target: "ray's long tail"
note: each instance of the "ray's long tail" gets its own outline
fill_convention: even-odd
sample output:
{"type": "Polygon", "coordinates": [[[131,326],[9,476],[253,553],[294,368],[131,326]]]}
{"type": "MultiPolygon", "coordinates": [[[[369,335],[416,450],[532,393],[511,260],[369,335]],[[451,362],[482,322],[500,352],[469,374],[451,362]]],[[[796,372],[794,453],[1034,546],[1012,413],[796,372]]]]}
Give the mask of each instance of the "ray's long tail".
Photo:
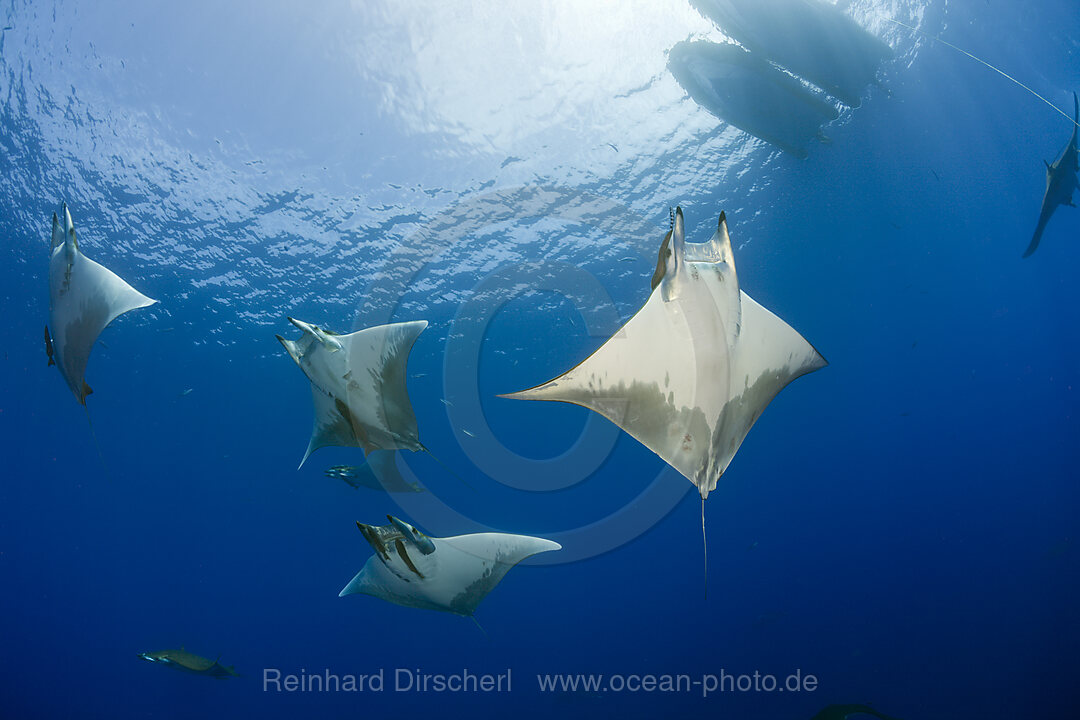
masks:
{"type": "Polygon", "coordinates": [[[445,470],[460,481],[464,485],[471,490],[476,491],[475,487],[466,481],[462,476],[452,469],[437,456],[430,451],[427,447],[420,443],[420,446],[422,450],[445,470]]]}
{"type": "Polygon", "coordinates": [[[84,402],[83,406],[90,431],[90,434],[103,470],[108,480],[112,481],[112,475],[104,459],[98,439],[88,409],[84,402]]]}
{"type": "Polygon", "coordinates": [[[704,570],[704,597],[707,601],[707,574],[708,570],[707,549],[707,541],[705,521],[705,498],[701,497],[701,512],[702,528],[703,548],[704,570]]]}

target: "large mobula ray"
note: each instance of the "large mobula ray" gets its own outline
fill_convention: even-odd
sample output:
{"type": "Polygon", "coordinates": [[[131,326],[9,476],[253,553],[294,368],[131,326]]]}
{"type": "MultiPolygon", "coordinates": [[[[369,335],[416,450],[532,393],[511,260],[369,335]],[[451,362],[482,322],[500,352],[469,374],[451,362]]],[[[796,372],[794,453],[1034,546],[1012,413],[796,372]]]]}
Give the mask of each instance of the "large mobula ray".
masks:
{"type": "Polygon", "coordinates": [[[140,293],[113,272],[85,256],[80,250],[71,216],[64,202],[61,208],[62,219],[53,213],[49,269],[50,309],[49,324],[45,331],[45,339],[50,365],[55,363],[79,403],[85,406],[86,396],[93,392],[84,377],[89,356],[100,333],[118,316],[131,310],[153,305],[156,301],[140,293]]]}
{"type": "Polygon", "coordinates": [[[697,487],[703,501],[723,474],[752,425],[775,395],[795,378],[825,366],[825,359],[796,331],[739,289],[725,215],[721,213],[715,234],[707,243],[685,243],[683,214],[680,207],[661,247],[651,295],[643,307],[620,330],[584,361],[559,377],[527,390],[503,396],[517,399],[562,401],[582,405],[603,415],[669,463],[697,487]]]}
{"type": "Polygon", "coordinates": [[[276,336],[310,381],[315,412],[314,428],[300,467],[316,449],[332,445],[361,448],[365,451],[404,449],[413,451],[426,450],[419,440],[417,422],[406,389],[406,366],[409,353],[417,337],[427,326],[426,320],[376,326],[345,335],[341,335],[289,317],[289,321],[304,333],[296,342],[276,336]]]}
{"type": "Polygon", "coordinates": [[[375,552],[360,571],[339,593],[340,597],[357,593],[370,595],[406,607],[437,610],[471,617],[482,600],[516,564],[535,554],[562,549],[558,543],[537,537],[500,533],[482,533],[432,539],[413,526],[393,516],[387,516],[390,525],[374,526],[356,522],[364,537],[375,552]]]}

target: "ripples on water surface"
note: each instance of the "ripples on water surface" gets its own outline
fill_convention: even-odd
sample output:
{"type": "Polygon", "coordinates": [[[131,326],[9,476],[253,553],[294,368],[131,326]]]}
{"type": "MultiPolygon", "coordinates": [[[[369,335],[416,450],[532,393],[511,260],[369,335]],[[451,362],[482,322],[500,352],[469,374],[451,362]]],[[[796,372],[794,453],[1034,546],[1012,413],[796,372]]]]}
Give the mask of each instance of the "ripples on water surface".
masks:
{"type": "Polygon", "coordinates": [[[1076,489],[1080,299],[1075,281],[1077,210],[1060,209],[1034,257],[1022,261],[1044,191],[1043,159],[1053,160],[1070,133],[1062,118],[984,67],[889,22],[894,18],[984,55],[1062,106],[1080,84],[1080,17],[1073,0],[1031,3],[851,0],[845,10],[894,51],[856,110],[846,108],[800,161],[723,124],[688,98],[667,68],[667,51],[683,40],[725,41],[723,33],[686,2],[238,2],[3,2],[0,41],[0,220],[7,333],[0,413],[6,460],[0,500],[0,716],[228,715],[301,716],[407,712],[439,717],[466,705],[519,717],[698,714],[807,719],[828,702],[872,702],[898,717],[1052,716],[1076,689],[1076,489]],[[729,216],[741,287],[811,340],[832,364],[786,389],[762,416],[708,503],[710,592],[702,601],[700,508],[690,485],[613,426],[575,407],[497,399],[578,363],[643,303],[672,205],[685,208],[689,240],[705,241],[721,209],[729,216]],[[293,333],[285,314],[341,330],[392,320],[429,319],[409,363],[409,388],[425,444],[480,491],[474,493],[422,453],[402,457],[429,492],[395,499],[324,476],[326,467],[359,465],[358,450],[322,449],[297,473],[312,417],[307,384],[272,336],[293,333]],[[354,522],[374,522],[399,512],[437,536],[489,527],[564,537],[566,565],[515,570],[480,609],[489,638],[454,618],[336,594],[367,555],[354,522]],[[41,351],[48,219],[63,199],[71,206],[83,250],[161,303],[122,317],[95,348],[86,376],[97,392],[88,400],[108,472],[102,470],[83,416],[41,351]],[[395,667],[515,669],[515,694],[502,698],[286,696],[261,694],[257,680],[265,664],[356,672],[395,667]],[[816,696],[538,696],[529,683],[534,672],[789,672],[798,666],[821,677],[816,696]],[[248,678],[214,682],[165,672],[134,657],[159,643],[222,657],[248,678]],[[645,505],[655,526],[624,538],[645,505]],[[546,492],[521,492],[509,480],[538,483],[546,492]]]}

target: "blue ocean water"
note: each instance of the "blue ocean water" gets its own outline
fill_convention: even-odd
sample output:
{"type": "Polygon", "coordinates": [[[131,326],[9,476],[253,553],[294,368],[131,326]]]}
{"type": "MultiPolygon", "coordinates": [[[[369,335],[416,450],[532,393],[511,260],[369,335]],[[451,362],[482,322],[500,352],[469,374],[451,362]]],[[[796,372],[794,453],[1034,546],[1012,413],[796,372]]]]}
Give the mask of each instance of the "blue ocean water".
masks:
{"type": "Polygon", "coordinates": [[[830,703],[867,703],[896,718],[1059,717],[1078,706],[1077,509],[1080,290],[1073,279],[1080,214],[1066,206],[1052,218],[1037,254],[1022,260],[1046,183],[1042,160],[1054,161],[1072,130],[1067,120],[995,72],[888,19],[917,26],[996,64],[1066,110],[1080,82],[1080,15],[1073,0],[1020,3],[852,0],[844,10],[894,49],[859,109],[847,109],[800,161],[720,122],[688,98],[666,69],[666,53],[677,41],[725,36],[685,1],[496,3],[268,3],[8,2],[0,11],[0,229],[6,337],[0,375],[0,718],[351,717],[384,712],[438,715],[808,718],[830,703]],[[758,421],[707,503],[708,595],[704,591],[700,504],[689,482],[607,421],[569,404],[516,402],[496,397],[544,381],[581,361],[644,303],[671,205],[683,206],[690,240],[706,240],[721,209],[728,214],[741,287],[807,337],[831,364],[785,388],[758,421]],[[430,492],[402,497],[351,488],[322,470],[363,461],[360,449],[324,448],[297,471],[312,426],[309,385],[273,336],[295,336],[287,314],[341,331],[422,317],[431,323],[410,354],[408,388],[429,455],[404,453],[401,460],[430,492]],[[491,529],[559,538],[565,548],[514,569],[480,606],[476,620],[405,608],[364,596],[336,597],[371,554],[354,522],[378,523],[387,513],[405,517],[436,537],[491,529]],[[70,206],[83,250],[160,303],[122,316],[102,334],[87,369],[92,426],[44,355],[49,219],[63,200],[70,206]],[[537,674],[748,675],[814,675],[816,689],[793,692],[540,691],[537,674]],[[394,691],[396,673],[511,673],[512,689],[503,693],[394,691]],[[265,672],[387,676],[383,692],[278,692],[263,683],[265,672]],[[147,664],[137,653],[179,646],[235,667],[242,677],[218,681],[147,664]]]}

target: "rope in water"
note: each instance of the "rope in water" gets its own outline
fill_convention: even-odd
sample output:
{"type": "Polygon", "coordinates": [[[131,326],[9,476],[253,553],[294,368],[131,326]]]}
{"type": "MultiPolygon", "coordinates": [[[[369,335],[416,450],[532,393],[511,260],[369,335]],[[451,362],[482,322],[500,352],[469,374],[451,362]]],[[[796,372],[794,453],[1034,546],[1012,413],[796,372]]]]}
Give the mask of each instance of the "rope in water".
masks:
{"type": "Polygon", "coordinates": [[[1075,126],[1080,127],[1080,123],[1056,105],[1023,83],[994,65],[951,43],[935,35],[931,35],[917,28],[897,20],[887,18],[888,21],[912,31],[928,39],[939,42],[967,56],[999,74],[1027,91],[1067,119],[1075,126]]]}

